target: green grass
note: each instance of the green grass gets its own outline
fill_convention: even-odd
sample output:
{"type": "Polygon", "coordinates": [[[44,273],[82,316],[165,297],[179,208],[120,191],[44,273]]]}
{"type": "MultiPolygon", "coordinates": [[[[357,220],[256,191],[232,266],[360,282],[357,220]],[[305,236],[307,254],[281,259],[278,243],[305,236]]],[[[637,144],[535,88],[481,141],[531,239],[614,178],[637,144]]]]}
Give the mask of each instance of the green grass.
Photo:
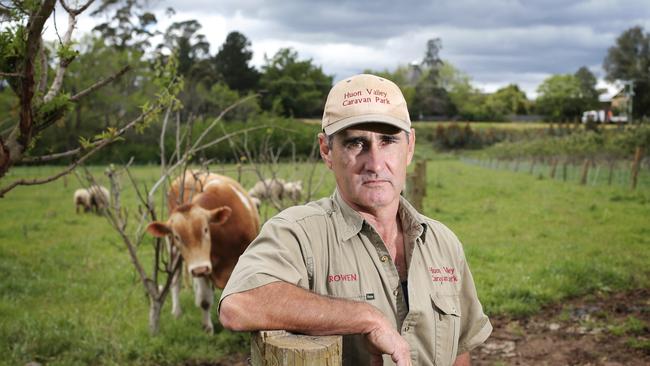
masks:
{"type": "MultiPolygon", "coordinates": [[[[214,337],[200,331],[200,311],[194,307],[190,291],[182,292],[183,318],[172,319],[168,301],[165,305],[159,337],[149,337],[147,323],[148,309],[147,300],[124,246],[103,217],[92,215],[75,215],[71,196],[79,184],[72,176],[65,187],[62,180],[45,186],[19,187],[0,200],[0,342],[0,364],[13,365],[36,361],[52,365],[100,364],[107,365],[168,365],[215,360],[230,352],[248,349],[248,336],[224,331],[217,323],[214,337]]],[[[425,200],[425,214],[447,224],[463,242],[482,303],[489,314],[525,315],[533,313],[546,303],[597,291],[614,291],[650,285],[650,225],[650,190],[646,187],[633,191],[621,186],[582,186],[569,182],[542,180],[525,173],[490,169],[464,163],[450,155],[440,156],[419,148],[417,155],[434,159],[428,165],[428,195],[425,200]]],[[[10,179],[32,176],[43,176],[55,170],[51,166],[12,169],[10,179]]],[[[150,186],[159,169],[145,166],[134,168],[135,175],[150,186]]],[[[282,166],[281,175],[295,180],[307,167],[282,166]]],[[[151,245],[147,242],[138,248],[147,269],[151,266],[151,245]]],[[[318,192],[319,196],[328,195],[334,185],[330,176],[318,192]]],[[[124,194],[124,205],[133,207],[135,195],[131,189],[124,194]]],[[[247,188],[257,179],[247,172],[242,179],[247,188]]],[[[102,179],[103,167],[92,167],[102,179]]]]}

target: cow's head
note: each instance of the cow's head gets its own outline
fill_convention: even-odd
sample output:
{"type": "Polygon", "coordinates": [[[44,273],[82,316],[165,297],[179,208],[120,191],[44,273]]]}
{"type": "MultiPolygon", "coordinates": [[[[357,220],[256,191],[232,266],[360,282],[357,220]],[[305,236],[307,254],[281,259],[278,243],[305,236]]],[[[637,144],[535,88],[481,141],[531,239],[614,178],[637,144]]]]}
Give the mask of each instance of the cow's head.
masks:
{"type": "Polygon", "coordinates": [[[232,211],[229,207],[225,206],[210,210],[203,209],[197,205],[191,204],[186,204],[178,207],[173,210],[167,222],[162,222],[154,221],[148,225],[147,230],[150,234],[156,237],[163,237],[169,235],[174,243],[180,250],[184,260],[186,261],[188,269],[193,276],[204,276],[210,274],[212,270],[212,266],[210,256],[211,246],[210,225],[221,225],[225,223],[230,216],[232,211]]]}

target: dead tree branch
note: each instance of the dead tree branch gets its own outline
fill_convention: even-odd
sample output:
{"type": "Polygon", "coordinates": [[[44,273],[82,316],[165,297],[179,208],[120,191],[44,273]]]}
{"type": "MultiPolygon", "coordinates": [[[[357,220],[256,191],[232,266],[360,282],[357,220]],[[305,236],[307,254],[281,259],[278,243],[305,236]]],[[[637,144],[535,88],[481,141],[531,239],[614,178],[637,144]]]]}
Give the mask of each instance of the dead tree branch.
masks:
{"type": "MultiPolygon", "coordinates": [[[[0,188],[0,199],[8,192],[20,185],[35,185],[47,183],[55,180],[67,174],[84,162],[100,149],[113,142],[127,131],[145,119],[154,110],[149,110],[128,123],[113,135],[110,137],[92,143],[92,148],[89,150],[81,157],[69,165],[64,169],[58,173],[46,178],[22,179],[16,181],[4,187],[0,188]]],[[[63,153],[68,155],[69,152],[63,153]]],[[[82,150],[79,147],[77,150],[82,150]]]]}
{"type": "Polygon", "coordinates": [[[130,70],[130,65],[127,65],[114,74],[102,80],[97,82],[86,89],[74,95],[70,99],[70,101],[75,102],[89,94],[99,89],[115,80],[116,80],[130,70]]]}

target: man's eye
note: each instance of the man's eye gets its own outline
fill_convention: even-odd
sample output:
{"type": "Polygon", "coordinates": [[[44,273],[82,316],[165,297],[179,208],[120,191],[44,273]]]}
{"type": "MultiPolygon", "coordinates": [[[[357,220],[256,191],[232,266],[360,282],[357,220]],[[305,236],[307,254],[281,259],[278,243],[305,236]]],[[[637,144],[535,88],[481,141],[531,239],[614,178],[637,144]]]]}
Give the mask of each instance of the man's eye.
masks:
{"type": "Polygon", "coordinates": [[[346,144],[346,147],[349,149],[359,149],[363,148],[363,142],[359,141],[351,141],[346,144]]]}

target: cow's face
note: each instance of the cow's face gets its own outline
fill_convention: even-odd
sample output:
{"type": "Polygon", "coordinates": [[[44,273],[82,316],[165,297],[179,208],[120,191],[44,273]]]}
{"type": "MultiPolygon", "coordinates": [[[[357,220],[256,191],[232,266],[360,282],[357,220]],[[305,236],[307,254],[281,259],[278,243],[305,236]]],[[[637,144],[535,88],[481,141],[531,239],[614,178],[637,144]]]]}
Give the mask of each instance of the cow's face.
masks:
{"type": "Polygon", "coordinates": [[[211,245],[210,225],[222,225],[227,221],[231,213],[231,209],[225,206],[211,210],[204,209],[196,205],[189,204],[176,207],[166,223],[154,221],[148,225],[147,231],[154,236],[158,237],[171,236],[173,244],[179,248],[183,257],[187,264],[188,269],[193,276],[204,276],[210,274],[212,270],[212,265],[210,257],[211,245]]]}

